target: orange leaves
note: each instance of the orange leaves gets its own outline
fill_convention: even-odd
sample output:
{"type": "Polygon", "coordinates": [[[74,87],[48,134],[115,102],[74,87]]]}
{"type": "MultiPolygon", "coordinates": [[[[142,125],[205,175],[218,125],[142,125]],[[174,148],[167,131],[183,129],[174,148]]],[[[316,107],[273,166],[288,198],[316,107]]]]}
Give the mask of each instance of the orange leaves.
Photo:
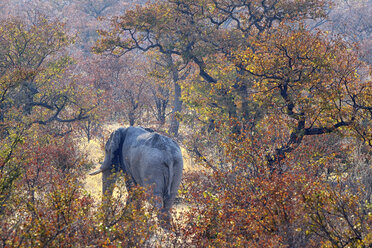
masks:
{"type": "Polygon", "coordinates": [[[365,203],[360,203],[361,199],[360,198],[365,189],[360,188],[355,190],[357,192],[350,192],[349,188],[341,183],[334,187],[327,185],[321,185],[325,188],[320,188],[318,192],[305,196],[306,208],[309,215],[309,233],[313,233],[327,238],[329,242],[325,242],[324,247],[340,246],[353,247],[361,247],[371,245],[370,235],[369,235],[372,222],[371,216],[365,215],[366,211],[370,211],[370,206],[365,203]],[[340,187],[347,187],[343,189],[340,187]]]}
{"type": "Polygon", "coordinates": [[[285,232],[286,228],[297,223],[297,218],[300,218],[301,204],[301,198],[292,196],[296,180],[292,175],[285,175],[283,178],[277,177],[273,180],[262,178],[247,180],[243,174],[235,174],[234,178],[230,174],[234,172],[227,171],[220,175],[226,178],[222,181],[218,180],[214,175],[209,180],[213,180],[218,192],[218,201],[214,201],[213,194],[203,193],[203,199],[196,198],[194,203],[197,206],[190,211],[194,214],[189,217],[195,226],[192,232],[193,241],[196,244],[208,244],[214,246],[231,246],[239,244],[243,246],[258,247],[262,245],[269,247],[276,247],[279,245],[285,245],[289,236],[285,232]]]}
{"type": "MultiPolygon", "coordinates": [[[[0,180],[2,186],[11,187],[12,190],[4,202],[4,190],[0,191],[0,199],[3,204],[0,207],[0,233],[4,247],[38,247],[42,246],[59,247],[100,246],[115,247],[142,247],[155,229],[154,209],[144,205],[143,199],[148,199],[146,192],[143,188],[134,189],[133,200],[125,205],[126,193],[124,189],[124,182],[120,182],[118,196],[110,200],[113,206],[94,206],[94,199],[83,189],[86,162],[74,148],[74,144],[69,137],[59,138],[43,135],[39,129],[21,145],[17,151],[13,151],[15,157],[12,161],[14,170],[18,170],[17,175],[7,172],[7,176],[14,176],[13,185],[6,184],[1,175],[0,180]],[[15,165],[19,165],[18,169],[15,165]]],[[[2,168],[2,172],[10,168],[2,168]]]]}
{"type": "MultiPolygon", "coordinates": [[[[218,147],[223,150],[223,154],[213,154],[219,156],[214,168],[213,172],[200,173],[199,177],[187,177],[185,182],[189,191],[184,192],[192,205],[191,209],[187,214],[188,222],[193,223],[186,231],[188,237],[192,237],[192,244],[203,246],[230,247],[238,244],[245,247],[291,247],[295,246],[306,247],[316,247],[329,242],[333,244],[334,240],[341,243],[350,242],[354,244],[367,245],[371,223],[368,213],[369,206],[367,202],[360,202],[361,198],[369,197],[367,189],[360,183],[355,183],[349,176],[352,172],[344,173],[350,163],[351,152],[355,149],[355,143],[343,142],[336,135],[324,136],[319,138],[307,137],[303,140],[303,145],[298,147],[280,161],[282,170],[271,170],[270,164],[266,160],[267,149],[276,149],[275,143],[282,144],[280,133],[284,131],[277,127],[281,125],[279,121],[267,127],[267,132],[261,132],[259,136],[246,131],[239,134],[230,134],[227,138],[219,140],[218,147]],[[344,224],[345,219],[350,219],[350,224],[344,224]]],[[[227,126],[220,125],[217,130],[217,135],[226,132],[227,126]]],[[[272,119],[265,122],[276,122],[272,119]]]]}
{"type": "Polygon", "coordinates": [[[64,49],[74,42],[74,37],[67,35],[64,28],[64,24],[57,21],[51,21],[39,15],[36,20],[31,24],[25,22],[15,18],[4,21],[1,26],[2,34],[0,45],[1,60],[0,81],[2,85],[1,94],[2,103],[1,110],[2,121],[6,122],[14,120],[17,115],[16,121],[31,125],[36,123],[45,124],[55,121],[64,122],[72,122],[86,117],[89,107],[85,105],[79,100],[74,91],[74,83],[75,78],[71,76],[72,72],[67,70],[71,68],[72,60],[66,54],[64,49]]]}
{"type": "MultiPolygon", "coordinates": [[[[54,246],[64,246],[76,242],[75,238],[84,243],[84,238],[79,232],[87,231],[83,226],[91,208],[92,201],[91,197],[84,196],[77,178],[80,174],[81,162],[77,158],[71,143],[67,140],[57,140],[51,141],[49,136],[37,132],[31,134],[30,129],[27,138],[13,153],[14,158],[3,171],[10,175],[12,170],[17,170],[18,174],[11,185],[12,191],[1,213],[0,218],[1,223],[10,223],[1,230],[1,236],[6,238],[4,242],[5,246],[18,246],[22,247],[47,245],[54,246]]],[[[6,185],[2,182],[2,186],[6,185]]]]}
{"type": "Polygon", "coordinates": [[[359,114],[365,113],[365,109],[357,104],[351,103],[351,99],[368,96],[370,89],[364,85],[368,84],[368,80],[362,78],[357,75],[369,69],[359,61],[356,52],[352,51],[351,46],[338,37],[331,37],[320,31],[316,33],[308,31],[299,23],[297,27],[282,25],[269,33],[265,33],[254,39],[249,40],[251,47],[235,53],[235,64],[256,80],[252,86],[253,92],[252,96],[255,101],[268,103],[275,108],[281,111],[277,116],[284,119],[289,117],[295,120],[304,122],[306,128],[312,132],[317,128],[323,129],[319,134],[333,131],[339,128],[339,125],[351,127],[359,114]]]}

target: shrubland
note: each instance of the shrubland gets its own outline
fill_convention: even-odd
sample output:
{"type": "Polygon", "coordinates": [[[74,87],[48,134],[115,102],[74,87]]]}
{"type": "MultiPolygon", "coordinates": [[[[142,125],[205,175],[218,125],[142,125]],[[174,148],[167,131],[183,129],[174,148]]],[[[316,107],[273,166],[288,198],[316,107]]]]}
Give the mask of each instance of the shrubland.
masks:
{"type": "Polygon", "coordinates": [[[357,5],[317,0],[307,1],[257,1],[201,0],[159,1],[144,3],[131,8],[119,1],[36,1],[29,1],[40,10],[38,14],[19,1],[0,6],[3,13],[0,30],[0,243],[2,247],[228,247],[370,247],[372,243],[372,190],[371,145],[372,139],[371,72],[368,45],[371,41],[368,14],[363,10],[371,6],[370,1],[363,1],[357,5]],[[127,205],[123,179],[118,182],[115,197],[101,201],[87,185],[86,175],[103,157],[103,147],[109,134],[107,125],[114,123],[118,126],[139,125],[150,127],[177,140],[199,169],[185,170],[178,199],[186,209],[174,211],[172,225],[169,230],[161,230],[156,219],[156,209],[142,200],[147,198],[145,189],[136,187],[127,205]],[[80,24],[83,16],[89,16],[88,25],[84,29],[80,24]],[[84,150],[96,144],[94,155],[84,150]],[[347,12],[353,22],[342,23],[347,12]],[[78,21],[62,23],[69,17],[78,21]],[[90,35],[97,28],[99,35],[90,35]]]}

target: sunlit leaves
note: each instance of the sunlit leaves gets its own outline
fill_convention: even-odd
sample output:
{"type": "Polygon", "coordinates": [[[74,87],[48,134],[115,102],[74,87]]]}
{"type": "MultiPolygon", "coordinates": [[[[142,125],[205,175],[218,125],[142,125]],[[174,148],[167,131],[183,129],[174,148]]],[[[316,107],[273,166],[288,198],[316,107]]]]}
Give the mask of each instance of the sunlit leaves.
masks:
{"type": "Polygon", "coordinates": [[[351,126],[355,119],[359,118],[359,113],[363,114],[364,110],[356,104],[351,103],[352,99],[356,97],[364,98],[370,95],[370,83],[368,79],[359,77],[358,72],[365,69],[352,50],[339,38],[329,38],[320,32],[315,34],[301,28],[293,30],[289,27],[284,26],[252,43],[252,48],[236,53],[236,62],[243,70],[259,79],[253,86],[254,96],[257,101],[269,101],[277,108],[282,110],[289,117],[298,120],[304,118],[309,129],[316,127],[331,127],[336,124],[344,122],[351,126]]]}
{"type": "MultiPolygon", "coordinates": [[[[279,173],[272,172],[268,166],[264,156],[265,150],[276,143],[281,144],[281,139],[268,136],[264,139],[260,139],[248,132],[240,135],[232,135],[231,139],[219,142],[220,147],[224,147],[225,163],[220,167],[214,167],[213,171],[199,172],[199,177],[186,177],[185,192],[192,206],[187,216],[188,220],[191,224],[184,231],[185,237],[192,237],[192,243],[201,246],[232,246],[237,245],[251,247],[284,247],[289,246],[312,247],[316,246],[333,247],[369,246],[370,242],[370,231],[371,225],[369,195],[370,189],[353,177],[354,169],[360,166],[367,175],[362,176],[368,178],[368,165],[362,163],[356,164],[352,161],[352,152],[358,144],[352,141],[344,142],[335,135],[325,136],[320,138],[310,137],[305,138],[304,144],[295,150],[281,162],[284,170],[279,173]]],[[[280,136],[280,130],[275,130],[276,125],[272,125],[270,130],[280,136]]]]}
{"type": "Polygon", "coordinates": [[[31,24],[15,19],[5,20],[1,26],[2,31],[1,42],[2,65],[1,68],[1,115],[2,121],[7,121],[20,114],[24,116],[17,117],[19,122],[25,116],[23,122],[29,124],[36,123],[45,124],[54,121],[69,122],[86,117],[89,107],[77,104],[76,99],[73,92],[71,91],[74,79],[66,75],[72,61],[69,57],[63,54],[65,48],[73,42],[73,38],[66,34],[62,23],[50,21],[40,16],[37,23],[31,24]],[[71,110],[66,110],[69,106],[71,110]],[[36,116],[31,115],[36,112],[36,116]],[[36,109],[40,111],[32,111],[36,109]]]}
{"type": "MultiPolygon", "coordinates": [[[[205,166],[205,170],[187,174],[180,192],[189,209],[178,216],[172,227],[176,246],[217,247],[354,247],[371,245],[370,154],[367,145],[371,145],[371,92],[370,69],[360,61],[357,46],[345,42],[346,38],[307,28],[307,19],[325,17],[329,3],[321,0],[270,1],[206,0],[157,1],[133,8],[121,16],[113,18],[109,28],[100,32],[101,38],[94,48],[96,52],[131,56],[111,59],[87,57],[87,48],[96,36],[93,30],[97,23],[91,18],[121,11],[117,0],[65,1],[43,1],[43,7],[54,5],[61,16],[67,13],[74,21],[74,29],[80,30],[85,54],[69,50],[76,57],[72,60],[65,51],[74,39],[66,34],[64,24],[42,18],[31,24],[19,19],[4,20],[0,26],[0,171],[0,231],[4,246],[58,246],[147,247],[151,236],[157,229],[152,207],[141,202],[125,204],[126,193],[119,182],[118,195],[99,205],[83,189],[82,181],[86,163],[74,149],[74,142],[65,135],[76,129],[74,121],[85,119],[88,139],[92,138],[89,132],[107,120],[120,122],[162,124],[168,116],[167,105],[172,99],[171,83],[180,82],[185,110],[175,116],[183,122],[180,138],[191,155],[195,155],[197,163],[205,166]],[[153,52],[150,64],[134,50],[153,52]],[[62,139],[54,135],[64,135],[62,139]]],[[[144,190],[138,187],[133,194],[137,198],[147,198],[144,190]]]]}

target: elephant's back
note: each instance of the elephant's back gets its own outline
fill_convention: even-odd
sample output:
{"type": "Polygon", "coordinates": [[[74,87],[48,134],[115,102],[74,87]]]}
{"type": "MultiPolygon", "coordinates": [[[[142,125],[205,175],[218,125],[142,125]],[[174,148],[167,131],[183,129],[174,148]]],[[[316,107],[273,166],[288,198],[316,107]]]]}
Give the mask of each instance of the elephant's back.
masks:
{"type": "Polygon", "coordinates": [[[152,154],[157,153],[164,155],[169,159],[181,157],[182,158],[181,150],[177,143],[172,139],[160,134],[153,131],[151,132],[146,130],[142,128],[133,127],[128,128],[127,136],[124,143],[123,151],[135,151],[148,154],[148,152],[143,152],[146,150],[151,151],[152,154]]]}
{"type": "Polygon", "coordinates": [[[125,138],[122,152],[125,165],[129,174],[133,177],[134,181],[140,185],[144,185],[146,183],[155,183],[158,187],[163,188],[162,191],[166,190],[167,194],[176,193],[181,179],[182,173],[183,163],[181,150],[177,143],[170,138],[159,134],[155,132],[150,132],[140,128],[132,128],[128,130],[125,138]]]}
{"type": "Polygon", "coordinates": [[[135,146],[145,146],[151,148],[157,149],[163,151],[169,151],[172,147],[177,148],[176,144],[174,143],[172,139],[154,132],[145,132],[138,135],[137,140],[135,146]]]}

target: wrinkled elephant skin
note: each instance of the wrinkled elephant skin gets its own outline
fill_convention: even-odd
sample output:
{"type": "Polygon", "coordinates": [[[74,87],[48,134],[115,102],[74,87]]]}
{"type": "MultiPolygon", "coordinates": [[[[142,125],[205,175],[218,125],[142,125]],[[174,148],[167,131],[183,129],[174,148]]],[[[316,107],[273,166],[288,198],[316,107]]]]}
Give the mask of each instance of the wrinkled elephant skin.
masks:
{"type": "Polygon", "coordinates": [[[157,204],[166,219],[169,219],[169,211],[172,206],[178,191],[181,180],[183,167],[183,161],[180,148],[176,142],[169,138],[152,131],[151,129],[146,129],[139,127],[130,127],[126,128],[120,128],[113,132],[110,137],[105,146],[105,158],[99,170],[89,174],[94,175],[102,172],[102,186],[103,194],[107,194],[110,198],[112,195],[112,187],[116,180],[116,171],[122,171],[128,175],[126,183],[129,192],[131,185],[152,186],[154,196],[158,199],[157,204]]]}

